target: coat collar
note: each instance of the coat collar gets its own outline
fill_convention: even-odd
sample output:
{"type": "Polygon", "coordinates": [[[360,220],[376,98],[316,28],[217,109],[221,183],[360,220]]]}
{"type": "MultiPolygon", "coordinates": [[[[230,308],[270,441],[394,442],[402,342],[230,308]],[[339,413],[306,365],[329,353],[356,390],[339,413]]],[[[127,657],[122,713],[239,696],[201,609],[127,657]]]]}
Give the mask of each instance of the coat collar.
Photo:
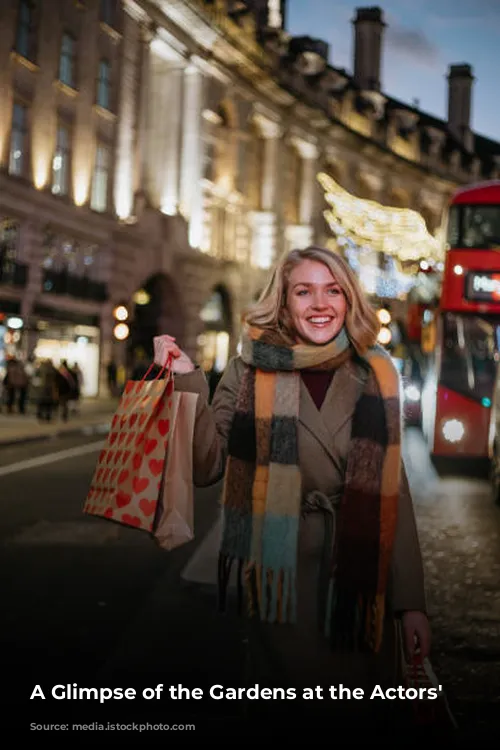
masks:
{"type": "Polygon", "coordinates": [[[321,444],[333,460],[337,460],[333,448],[333,437],[352,416],[357,402],[367,378],[367,374],[363,369],[349,360],[337,370],[329,387],[319,412],[305,384],[301,379],[300,392],[299,421],[321,444]]]}

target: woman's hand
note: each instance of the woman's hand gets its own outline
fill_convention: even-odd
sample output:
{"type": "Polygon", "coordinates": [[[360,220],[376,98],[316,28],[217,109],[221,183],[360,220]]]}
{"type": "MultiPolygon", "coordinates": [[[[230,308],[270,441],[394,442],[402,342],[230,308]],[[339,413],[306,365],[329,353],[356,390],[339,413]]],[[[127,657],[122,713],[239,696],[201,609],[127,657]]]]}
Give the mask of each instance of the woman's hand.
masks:
{"type": "Polygon", "coordinates": [[[183,374],[193,371],[195,367],[189,357],[179,348],[175,342],[175,338],[168,335],[157,336],[153,338],[154,348],[154,363],[162,367],[165,366],[170,356],[172,359],[172,370],[174,373],[183,374]]]}
{"type": "Polygon", "coordinates": [[[409,661],[413,658],[417,648],[422,659],[428,657],[430,653],[431,639],[431,634],[430,625],[427,617],[422,611],[407,611],[403,613],[402,620],[404,644],[406,655],[409,661]]]}

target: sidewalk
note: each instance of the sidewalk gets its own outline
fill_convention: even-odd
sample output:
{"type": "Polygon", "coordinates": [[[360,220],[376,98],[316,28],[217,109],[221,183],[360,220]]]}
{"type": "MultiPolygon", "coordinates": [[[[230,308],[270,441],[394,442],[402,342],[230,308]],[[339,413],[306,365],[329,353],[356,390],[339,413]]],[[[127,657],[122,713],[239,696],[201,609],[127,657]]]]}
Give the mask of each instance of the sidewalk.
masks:
{"type": "Polygon", "coordinates": [[[34,404],[29,404],[25,415],[13,414],[7,414],[4,407],[0,415],[0,446],[11,445],[17,443],[29,442],[66,433],[77,432],[87,427],[105,426],[109,424],[118,404],[118,399],[106,398],[88,398],[81,401],[79,415],[71,414],[67,422],[63,422],[58,413],[50,423],[41,422],[37,419],[34,404]]]}

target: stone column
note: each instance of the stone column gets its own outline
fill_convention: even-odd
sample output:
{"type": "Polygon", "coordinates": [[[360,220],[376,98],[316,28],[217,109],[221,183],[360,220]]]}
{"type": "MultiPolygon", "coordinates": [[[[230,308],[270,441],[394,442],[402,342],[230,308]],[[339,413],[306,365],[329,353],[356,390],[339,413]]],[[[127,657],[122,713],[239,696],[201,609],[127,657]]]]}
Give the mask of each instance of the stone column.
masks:
{"type": "Polygon", "coordinates": [[[274,211],[276,207],[275,205],[277,192],[277,178],[278,154],[279,140],[283,134],[282,126],[278,123],[260,114],[255,114],[254,120],[260,131],[260,133],[264,140],[263,173],[261,189],[261,209],[264,211],[274,211]]]}
{"type": "Polygon", "coordinates": [[[203,199],[202,187],[201,183],[203,174],[203,145],[202,116],[204,92],[203,73],[196,64],[192,63],[184,69],[184,89],[183,130],[180,189],[180,211],[189,224],[189,241],[192,247],[199,247],[202,239],[203,199]]]}
{"type": "Polygon", "coordinates": [[[182,61],[167,60],[155,51],[151,56],[151,65],[150,90],[148,99],[147,180],[148,196],[155,207],[170,215],[176,214],[179,198],[178,190],[179,174],[180,132],[182,81],[182,61]]]}
{"type": "Polygon", "coordinates": [[[299,203],[299,221],[301,225],[311,225],[313,221],[316,166],[317,166],[318,150],[315,145],[304,141],[299,141],[297,145],[302,161],[302,176],[299,203]]]}
{"type": "Polygon", "coordinates": [[[182,67],[177,67],[170,70],[166,76],[163,84],[168,94],[165,111],[165,118],[160,126],[164,129],[165,149],[162,179],[161,207],[162,212],[168,215],[174,215],[178,212],[179,199],[181,136],[182,100],[182,84],[183,72],[182,67]]]}
{"type": "Polygon", "coordinates": [[[150,96],[150,46],[155,34],[154,27],[142,23],[140,33],[140,47],[139,100],[139,104],[135,150],[134,185],[134,194],[146,192],[147,187],[146,183],[147,175],[147,150],[146,145],[147,141],[148,119],[148,104],[150,96]]]}
{"type": "Polygon", "coordinates": [[[136,84],[139,48],[138,24],[134,17],[125,11],[124,16],[123,47],[120,100],[117,136],[117,144],[114,189],[114,204],[117,215],[122,219],[126,219],[131,215],[133,207],[134,173],[134,148],[137,107],[136,84]]]}

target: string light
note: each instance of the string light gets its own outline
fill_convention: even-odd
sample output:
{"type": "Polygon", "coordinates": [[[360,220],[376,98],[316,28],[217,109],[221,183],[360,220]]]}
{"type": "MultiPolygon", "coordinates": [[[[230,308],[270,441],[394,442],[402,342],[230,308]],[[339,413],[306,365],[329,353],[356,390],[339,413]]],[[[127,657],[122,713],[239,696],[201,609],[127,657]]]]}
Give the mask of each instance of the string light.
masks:
{"type": "Polygon", "coordinates": [[[327,222],[338,241],[342,240],[344,244],[350,240],[358,246],[363,247],[395,257],[401,262],[416,261],[423,259],[434,262],[443,259],[444,250],[441,241],[428,232],[425,222],[420,213],[411,209],[385,206],[375,201],[356,197],[344,189],[325,173],[318,173],[317,178],[324,191],[328,209],[323,213],[327,222]]]}

